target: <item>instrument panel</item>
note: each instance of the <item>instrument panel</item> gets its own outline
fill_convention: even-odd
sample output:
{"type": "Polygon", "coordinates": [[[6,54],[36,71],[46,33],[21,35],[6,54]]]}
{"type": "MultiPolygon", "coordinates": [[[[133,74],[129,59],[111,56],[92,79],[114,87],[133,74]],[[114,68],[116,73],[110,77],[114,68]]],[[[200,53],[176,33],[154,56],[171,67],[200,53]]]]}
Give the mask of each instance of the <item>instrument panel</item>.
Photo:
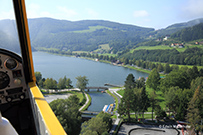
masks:
{"type": "Polygon", "coordinates": [[[16,54],[6,50],[0,49],[0,104],[4,104],[6,103],[18,101],[23,100],[28,98],[28,87],[26,83],[23,67],[22,62],[22,60],[20,56],[16,54]]]}

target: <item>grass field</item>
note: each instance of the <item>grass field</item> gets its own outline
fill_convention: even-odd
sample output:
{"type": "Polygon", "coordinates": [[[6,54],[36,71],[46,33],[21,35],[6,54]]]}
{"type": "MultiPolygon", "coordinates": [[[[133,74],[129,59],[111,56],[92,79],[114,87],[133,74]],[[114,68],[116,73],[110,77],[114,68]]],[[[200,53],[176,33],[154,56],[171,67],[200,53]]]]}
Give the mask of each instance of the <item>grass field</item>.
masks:
{"type": "Polygon", "coordinates": [[[110,48],[109,44],[101,44],[103,45],[99,45],[99,49],[100,48],[104,50],[110,50],[110,48]]]}
{"type": "MultiPolygon", "coordinates": [[[[94,50],[94,52],[99,52],[100,53],[104,51],[108,52],[110,49],[110,48],[109,44],[103,44],[99,45],[97,50],[94,50]]],[[[102,55],[103,55],[103,54],[102,53],[102,55]]]]}
{"type": "Polygon", "coordinates": [[[107,27],[98,25],[96,26],[91,26],[87,27],[90,29],[78,31],[72,31],[75,33],[82,33],[93,32],[99,29],[105,29],[112,30],[112,28],[107,27]]]}
{"type": "MultiPolygon", "coordinates": [[[[133,49],[130,51],[131,53],[135,50],[142,50],[140,49],[152,50],[163,49],[161,50],[170,49],[174,49],[173,47],[171,47],[164,45],[159,45],[157,46],[140,46],[134,49],[133,49]]],[[[203,48],[203,45],[198,45],[186,44],[184,48],[175,48],[176,50],[179,50],[177,51],[182,52],[186,50],[188,46],[189,48],[196,47],[203,48]]]]}
{"type": "MultiPolygon", "coordinates": [[[[163,110],[164,108],[165,110],[166,105],[165,107],[165,99],[163,93],[164,92],[158,91],[156,92],[157,96],[157,99],[159,103],[159,104],[163,110]]],[[[153,90],[153,89],[146,87],[146,92],[147,90],[148,96],[153,90]]],[[[124,93],[124,90],[120,90],[116,92],[119,93],[122,97],[124,93]]],[[[151,112],[152,108],[150,106],[148,109],[148,112],[151,112]]]]}
{"type": "Polygon", "coordinates": [[[90,53],[87,51],[72,51],[72,53],[78,53],[76,54],[86,53],[90,53]]]}

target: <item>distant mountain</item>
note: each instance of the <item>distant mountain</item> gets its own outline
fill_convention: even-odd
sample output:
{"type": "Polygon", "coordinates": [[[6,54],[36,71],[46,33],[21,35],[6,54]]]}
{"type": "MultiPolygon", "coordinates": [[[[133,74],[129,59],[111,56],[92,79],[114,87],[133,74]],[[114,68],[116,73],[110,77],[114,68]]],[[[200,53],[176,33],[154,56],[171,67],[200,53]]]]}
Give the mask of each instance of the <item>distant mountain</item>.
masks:
{"type": "MultiPolygon", "coordinates": [[[[149,40],[148,37],[150,34],[156,38],[167,35],[170,35],[182,29],[193,26],[202,22],[203,22],[203,19],[198,19],[184,23],[175,24],[167,27],[166,29],[156,30],[152,28],[147,28],[113,22],[101,20],[92,20],[74,21],[60,20],[49,18],[39,18],[35,19],[28,19],[32,47],[37,48],[45,47],[46,48],[55,48],[66,51],[68,50],[75,51],[90,51],[98,49],[100,45],[104,44],[108,44],[112,51],[120,51],[132,48],[137,44],[144,41],[149,40]]],[[[3,47],[5,46],[10,49],[17,50],[16,46],[19,44],[17,35],[15,22],[12,20],[0,20],[0,46],[3,47]]]]}
{"type": "Polygon", "coordinates": [[[201,39],[203,39],[203,23],[199,23],[201,24],[198,24],[194,26],[185,28],[171,35],[171,38],[177,39],[178,40],[187,42],[196,40],[201,39]]]}
{"type": "Polygon", "coordinates": [[[37,48],[40,47],[53,48],[57,48],[61,50],[65,50],[80,51],[80,50],[87,51],[91,51],[97,49],[99,45],[104,44],[109,44],[111,48],[118,50],[122,50],[128,48],[132,48],[136,44],[144,40],[146,34],[155,30],[151,28],[145,28],[136,26],[117,23],[108,21],[100,20],[89,20],[77,21],[73,22],[64,20],[59,20],[48,18],[39,18],[37,19],[29,19],[29,23],[32,45],[37,48]]]}
{"type": "Polygon", "coordinates": [[[20,51],[18,38],[17,34],[16,27],[15,22],[11,20],[1,20],[0,23],[0,47],[6,49],[8,49],[12,51],[17,52],[19,53],[20,51]]]}
{"type": "MultiPolygon", "coordinates": [[[[20,48],[18,36],[17,31],[16,24],[14,20],[11,20],[7,19],[5,20],[0,20],[0,48],[7,49],[14,52],[19,53],[20,53],[20,48]]],[[[37,50],[32,47],[32,50],[35,51],[37,50]]]]}
{"type": "Polygon", "coordinates": [[[158,30],[152,33],[154,35],[157,37],[166,36],[166,35],[170,35],[178,31],[188,27],[191,27],[200,23],[203,23],[203,18],[199,18],[201,19],[197,19],[190,21],[182,23],[178,23],[171,25],[164,29],[158,30]]]}

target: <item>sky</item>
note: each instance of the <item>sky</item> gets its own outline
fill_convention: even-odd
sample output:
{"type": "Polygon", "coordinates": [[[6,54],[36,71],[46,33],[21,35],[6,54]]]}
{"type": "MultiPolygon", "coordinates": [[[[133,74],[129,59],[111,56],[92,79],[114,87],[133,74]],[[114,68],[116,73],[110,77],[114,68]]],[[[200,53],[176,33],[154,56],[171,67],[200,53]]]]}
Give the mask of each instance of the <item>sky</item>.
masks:
{"type": "MultiPolygon", "coordinates": [[[[194,19],[203,18],[203,0],[25,0],[28,18],[50,17],[57,19],[73,21],[86,20],[106,20],[125,24],[129,24],[144,27],[148,27],[158,29],[165,28],[172,24],[186,22],[190,21],[194,19]]],[[[14,19],[12,4],[12,0],[0,0],[0,20],[5,19],[14,19]]]]}

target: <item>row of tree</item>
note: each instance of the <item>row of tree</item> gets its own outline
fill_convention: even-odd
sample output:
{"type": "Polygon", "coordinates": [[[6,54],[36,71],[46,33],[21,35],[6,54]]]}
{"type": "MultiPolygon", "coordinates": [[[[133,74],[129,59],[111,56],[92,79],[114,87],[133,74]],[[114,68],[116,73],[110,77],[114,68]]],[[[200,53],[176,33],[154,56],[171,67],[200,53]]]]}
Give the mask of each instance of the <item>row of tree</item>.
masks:
{"type": "MultiPolygon", "coordinates": [[[[70,84],[72,84],[72,82],[69,77],[68,79],[65,75],[64,78],[60,78],[58,81],[58,83],[55,79],[51,78],[42,78],[42,74],[39,72],[35,72],[36,80],[38,84],[38,85],[40,88],[51,89],[67,89],[65,88],[69,89],[74,87],[70,84]]],[[[86,76],[80,76],[76,77],[77,80],[76,87],[80,89],[81,91],[85,89],[86,85],[87,85],[89,80],[88,80],[86,76]]]]}
{"type": "Polygon", "coordinates": [[[51,89],[58,89],[56,88],[61,89],[70,88],[74,87],[70,84],[72,84],[72,80],[71,82],[70,78],[67,78],[65,75],[64,78],[60,78],[58,81],[58,83],[55,79],[51,78],[42,78],[42,74],[39,72],[35,72],[36,80],[38,84],[38,85],[40,88],[51,89]]]}
{"type": "Polygon", "coordinates": [[[123,59],[126,60],[125,64],[131,64],[128,62],[132,61],[139,60],[155,62],[167,63],[172,64],[189,65],[197,65],[202,66],[203,64],[203,50],[202,48],[194,47],[192,48],[188,48],[183,52],[179,52],[175,49],[171,49],[161,50],[160,49],[154,50],[144,50],[146,49],[140,50],[135,50],[133,53],[129,52],[122,54],[124,55],[119,56],[119,59],[123,59]]]}

